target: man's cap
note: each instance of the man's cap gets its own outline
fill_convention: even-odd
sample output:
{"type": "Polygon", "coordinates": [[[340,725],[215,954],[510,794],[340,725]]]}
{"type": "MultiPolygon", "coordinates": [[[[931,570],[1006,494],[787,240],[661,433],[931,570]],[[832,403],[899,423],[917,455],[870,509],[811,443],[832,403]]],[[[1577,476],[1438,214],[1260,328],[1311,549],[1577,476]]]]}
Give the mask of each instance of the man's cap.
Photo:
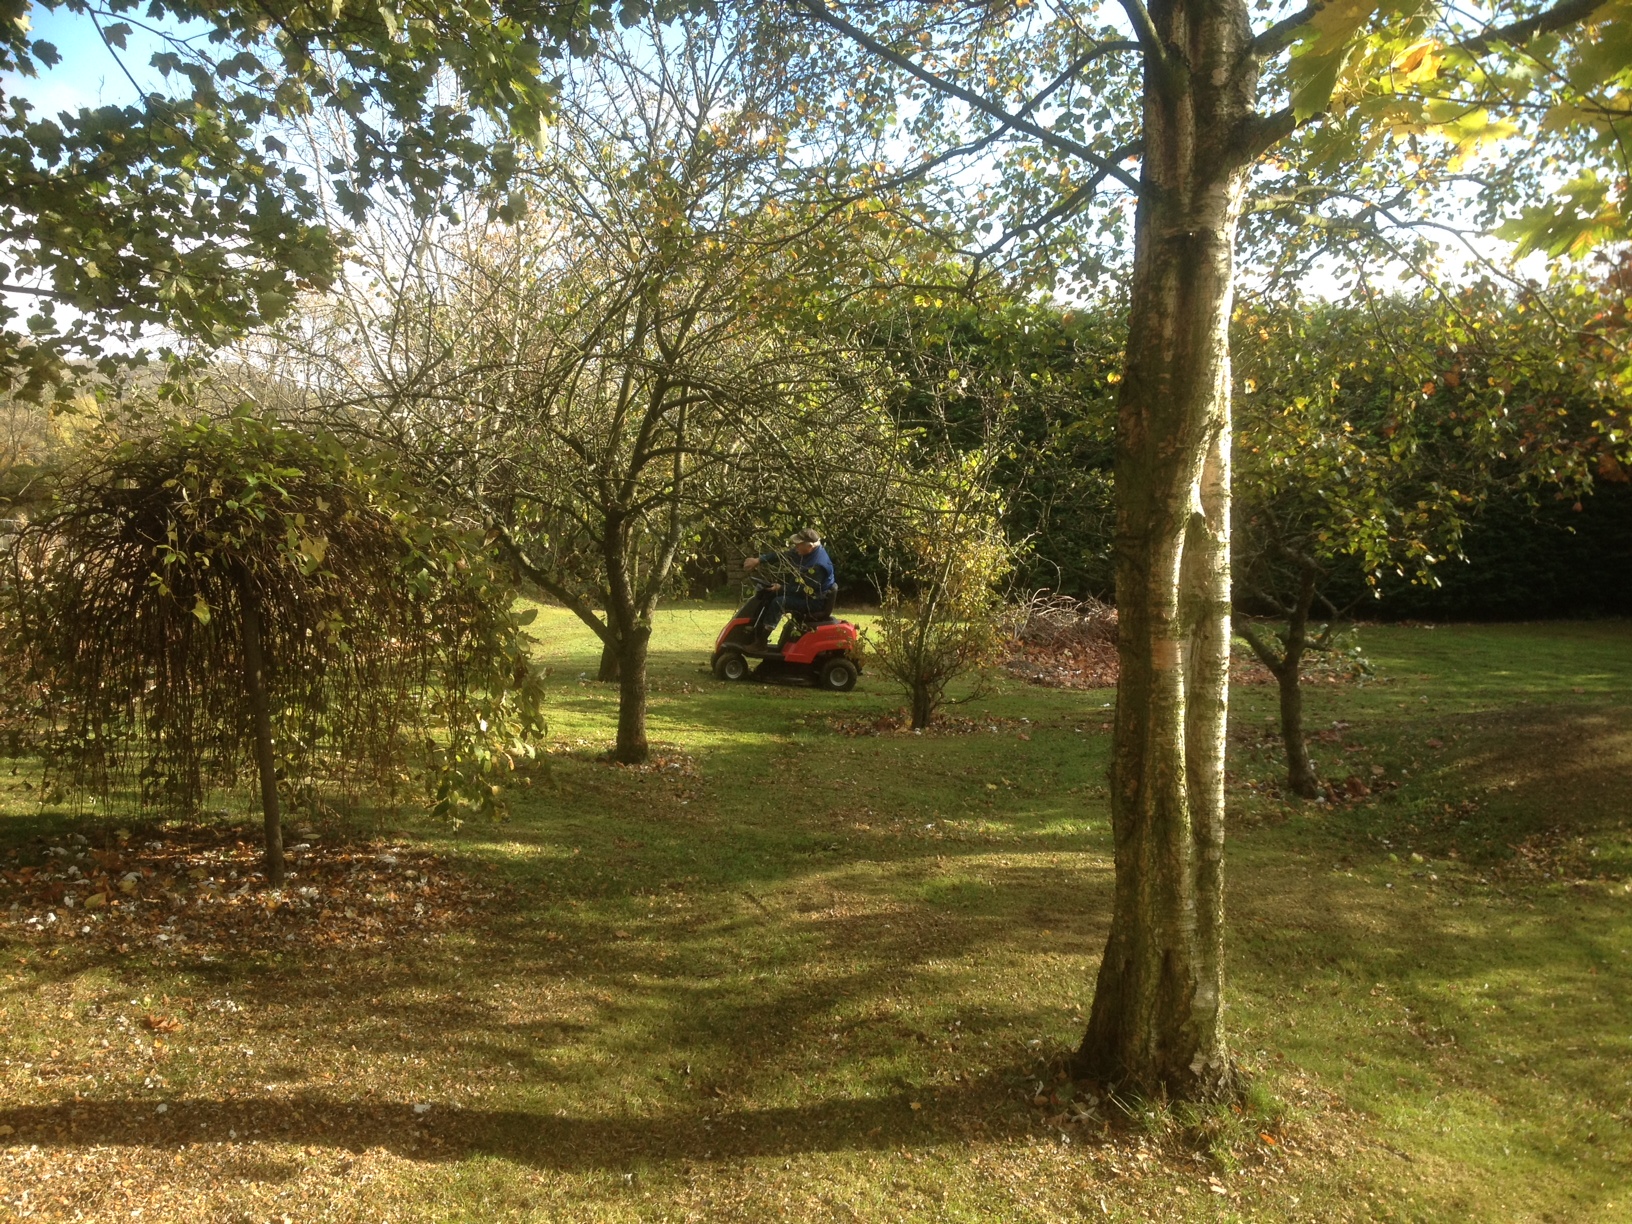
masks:
{"type": "Polygon", "coordinates": [[[788,538],[788,546],[794,546],[800,544],[820,545],[821,539],[819,534],[814,528],[806,528],[795,532],[788,538]]]}

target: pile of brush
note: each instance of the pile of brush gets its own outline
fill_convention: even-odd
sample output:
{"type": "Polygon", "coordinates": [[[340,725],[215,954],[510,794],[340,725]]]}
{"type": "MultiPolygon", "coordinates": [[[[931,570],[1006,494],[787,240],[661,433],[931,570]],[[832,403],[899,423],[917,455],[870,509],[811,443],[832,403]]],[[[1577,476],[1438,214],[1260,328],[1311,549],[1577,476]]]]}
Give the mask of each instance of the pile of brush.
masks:
{"type": "Polygon", "coordinates": [[[1010,673],[1042,686],[1075,689],[1098,689],[1116,686],[1118,673],[1116,608],[1092,598],[1080,599],[1045,591],[1033,595],[1018,609],[1016,632],[1003,666],[1010,673]]]}

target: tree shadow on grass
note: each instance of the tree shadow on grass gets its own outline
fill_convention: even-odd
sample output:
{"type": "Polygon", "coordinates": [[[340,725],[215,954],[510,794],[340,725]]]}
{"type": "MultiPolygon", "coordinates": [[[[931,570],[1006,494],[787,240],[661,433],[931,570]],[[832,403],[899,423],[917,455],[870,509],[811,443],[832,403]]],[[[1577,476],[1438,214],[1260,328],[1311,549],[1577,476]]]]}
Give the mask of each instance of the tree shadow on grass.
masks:
{"type": "MultiPolygon", "coordinates": [[[[1548,706],[1460,720],[1481,725],[1485,732],[1451,764],[1464,783],[1483,795],[1476,814],[1447,812],[1435,840],[1443,843],[1480,837],[1488,855],[1500,859],[1515,851],[1523,858],[1537,858],[1527,843],[1535,842],[1541,858],[1559,858],[1562,842],[1575,838],[1626,837],[1629,831],[1626,780],[1632,761],[1632,709],[1602,707],[1579,710],[1548,706]]],[[[1572,864],[1580,874],[1595,877],[1632,874],[1632,845],[1606,845],[1597,862],[1572,864]]]]}
{"type": "MultiPolygon", "coordinates": [[[[1333,825],[1362,855],[1372,834],[1383,833],[1424,853],[1490,861],[1506,859],[1516,844],[1534,836],[1559,833],[1581,837],[1629,832],[1624,780],[1632,766],[1632,705],[1604,701],[1575,688],[1580,697],[1558,696],[1466,711],[1415,712],[1395,718],[1391,711],[1350,713],[1362,742],[1346,742],[1346,750],[1380,752],[1416,776],[1383,800],[1344,806],[1333,813],[1333,825]]],[[[1261,729],[1246,721],[1234,729],[1245,740],[1258,734],[1261,729]]],[[[1330,772],[1336,780],[1349,763],[1342,763],[1330,772]]]]}
{"type": "MultiPolygon", "coordinates": [[[[521,1068],[526,1081],[541,1086],[570,1079],[549,1057],[552,1051],[593,1047],[657,1072],[695,1060],[700,1080],[737,1085],[797,1073],[819,1034],[843,1027],[868,1050],[851,1050],[860,1060],[945,1039],[928,1017],[855,1019],[924,973],[1049,947],[1043,924],[1080,931],[1080,945],[1098,950],[1107,916],[1102,898],[1085,905],[1071,878],[1050,867],[1005,868],[985,889],[984,901],[953,912],[880,891],[875,897],[853,894],[854,905],[766,913],[745,904],[735,916],[690,932],[660,931],[647,943],[621,938],[604,924],[587,921],[557,941],[524,915],[490,919],[479,967],[433,955],[387,965],[360,963],[332,977],[264,972],[240,977],[235,994],[252,1012],[275,1004],[307,1031],[320,1032],[362,1013],[371,1023],[366,1031],[347,1028],[345,1041],[368,1053],[414,1053],[445,1065],[455,1039],[463,1059],[521,1068]],[[515,1015],[493,999],[467,996],[473,981],[549,982],[575,1002],[571,1017],[533,1007],[515,1015]],[[1037,918],[1038,907],[1053,907],[1052,916],[1037,918]]],[[[1050,1021],[1037,1006],[971,1006],[973,999],[954,987],[946,996],[965,1042],[1009,1032],[1045,1033],[1050,1021]]]]}
{"type": "Polygon", "coordinates": [[[1321,1041],[1321,1059],[1335,1054],[1365,1066],[1388,1067],[1401,1083],[1435,1074],[1448,1086],[1478,1085],[1493,1101],[1512,1092],[1512,1064],[1532,1087],[1549,1081],[1580,1100],[1614,1111],[1625,1101],[1602,1062],[1628,1001],[1624,984],[1606,973],[1618,930],[1626,930],[1621,900],[1604,889],[1582,890],[1562,886],[1510,895],[1463,876],[1434,881],[1426,867],[1381,863],[1357,876],[1255,854],[1238,860],[1231,946],[1237,981],[1257,996],[1284,1049],[1321,1041]],[[1308,1031],[1291,1034],[1272,1018],[1283,1012],[1304,1013],[1308,1031]]]}
{"type": "Polygon", "coordinates": [[[568,1116],[515,1109],[479,1109],[412,1101],[347,1102],[313,1093],[262,1099],[195,1097],[168,1100],[161,1115],[153,1099],[79,1100],[0,1109],[0,1125],[13,1129],[7,1140],[63,1149],[112,1145],[178,1150],[203,1142],[282,1142],[358,1152],[378,1148],[422,1160],[453,1161],[484,1155],[563,1172],[622,1169],[669,1161],[722,1161],[840,1151],[873,1151],[1015,1137],[1033,1129],[1031,1118],[1003,1076],[994,1074],[964,1085],[908,1091],[862,1099],[835,1099],[781,1107],[733,1107],[727,1100],[712,1108],[676,1109],[639,1116],[568,1116]]]}

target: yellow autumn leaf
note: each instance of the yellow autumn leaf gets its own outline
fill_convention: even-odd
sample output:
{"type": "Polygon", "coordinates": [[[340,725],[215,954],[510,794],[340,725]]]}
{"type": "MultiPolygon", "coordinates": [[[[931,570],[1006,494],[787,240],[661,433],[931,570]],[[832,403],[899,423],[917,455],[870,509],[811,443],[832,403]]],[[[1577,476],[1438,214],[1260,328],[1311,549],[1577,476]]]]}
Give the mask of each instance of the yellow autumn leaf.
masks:
{"type": "Polygon", "coordinates": [[[1425,40],[1412,45],[1394,61],[1392,69],[1396,84],[1413,84],[1433,79],[1443,61],[1443,56],[1435,54],[1438,44],[1432,40],[1425,40]]]}

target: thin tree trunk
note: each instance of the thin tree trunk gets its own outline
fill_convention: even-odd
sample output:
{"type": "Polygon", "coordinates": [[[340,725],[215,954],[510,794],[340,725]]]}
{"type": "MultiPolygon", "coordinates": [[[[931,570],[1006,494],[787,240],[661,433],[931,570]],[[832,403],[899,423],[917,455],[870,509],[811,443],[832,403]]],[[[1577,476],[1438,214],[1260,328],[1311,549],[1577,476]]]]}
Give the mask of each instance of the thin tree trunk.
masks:
{"type": "Polygon", "coordinates": [[[1264,633],[1256,625],[1244,624],[1242,631],[1257,657],[1276,679],[1279,693],[1281,734],[1287,759],[1287,784],[1292,793],[1306,799],[1316,797],[1320,792],[1318,777],[1309,758],[1302,723],[1301,659],[1308,647],[1308,619],[1316,594],[1318,571],[1312,564],[1303,561],[1298,595],[1294,603],[1282,609],[1287,612],[1288,624],[1283,650],[1277,653],[1264,633]]]}
{"type": "Polygon", "coordinates": [[[1299,596],[1288,622],[1288,631],[1282,666],[1277,673],[1280,701],[1281,729],[1287,760],[1289,790],[1302,798],[1311,800],[1320,794],[1319,779],[1309,758],[1302,722],[1301,660],[1308,644],[1308,618],[1315,596],[1317,575],[1312,567],[1305,565],[1301,579],[1299,596]]]}
{"type": "Polygon", "coordinates": [[[618,656],[619,709],[617,735],[612,754],[614,760],[630,764],[644,762],[650,754],[645,727],[647,690],[646,661],[651,629],[650,616],[642,616],[631,574],[632,567],[629,520],[621,510],[607,509],[602,555],[607,568],[607,597],[605,613],[610,642],[615,642],[618,656]]]}
{"type": "Polygon", "coordinates": [[[934,703],[928,685],[919,684],[913,686],[911,693],[911,729],[920,730],[930,726],[934,713],[934,703]]]}
{"type": "Polygon", "coordinates": [[[254,749],[260,785],[264,829],[266,877],[271,885],[280,887],[284,881],[284,865],[280,814],[273,743],[267,689],[263,626],[257,600],[246,578],[240,585],[242,636],[245,666],[245,682],[253,715],[254,749]]]}
{"type": "Polygon", "coordinates": [[[1235,1082],[1223,1026],[1223,761],[1228,688],[1229,598],[1229,319],[1233,296],[1233,248],[1248,163],[1256,74],[1243,51],[1250,36],[1244,4],[1169,0],[1149,8],[1167,58],[1146,56],[1143,189],[1138,210],[1128,350],[1119,409],[1116,468],[1120,675],[1111,772],[1116,875],[1111,929],[1099,971],[1089,1025],[1074,1060],[1077,1073],[1138,1093],[1204,1099],[1226,1096],[1235,1082]]]}
{"type": "Polygon", "coordinates": [[[638,623],[620,635],[620,694],[617,736],[612,758],[626,764],[637,764],[648,760],[649,748],[646,731],[647,678],[646,670],[650,628],[648,624],[638,623]]]}
{"type": "Polygon", "coordinates": [[[1281,729],[1287,760],[1287,783],[1290,790],[1301,798],[1312,799],[1320,794],[1319,780],[1309,756],[1302,726],[1302,692],[1299,675],[1296,666],[1289,656],[1289,665],[1277,678],[1279,688],[1281,729]]]}

